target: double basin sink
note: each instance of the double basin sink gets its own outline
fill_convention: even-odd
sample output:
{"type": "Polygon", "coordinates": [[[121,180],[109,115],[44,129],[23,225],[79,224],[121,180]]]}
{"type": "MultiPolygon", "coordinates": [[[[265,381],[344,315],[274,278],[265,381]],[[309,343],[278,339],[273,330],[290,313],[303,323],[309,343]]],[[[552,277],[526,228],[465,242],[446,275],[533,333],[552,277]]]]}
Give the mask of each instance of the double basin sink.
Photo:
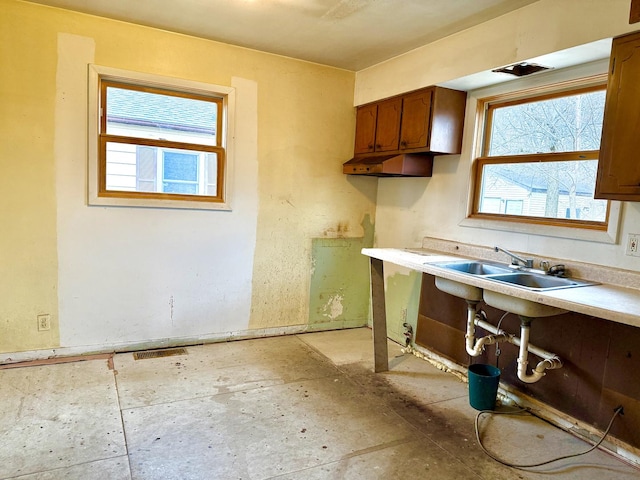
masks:
{"type": "MultiPolygon", "coordinates": [[[[530,291],[541,292],[553,290],[589,286],[595,283],[569,278],[558,277],[526,270],[521,270],[505,265],[482,261],[448,261],[432,263],[431,265],[445,270],[454,271],[470,277],[477,277],[530,291]]],[[[516,295],[509,295],[480,288],[460,281],[440,277],[436,275],[436,286],[441,290],[469,301],[482,301],[496,308],[530,318],[558,315],[567,311],[521,298],[516,295]]]]}

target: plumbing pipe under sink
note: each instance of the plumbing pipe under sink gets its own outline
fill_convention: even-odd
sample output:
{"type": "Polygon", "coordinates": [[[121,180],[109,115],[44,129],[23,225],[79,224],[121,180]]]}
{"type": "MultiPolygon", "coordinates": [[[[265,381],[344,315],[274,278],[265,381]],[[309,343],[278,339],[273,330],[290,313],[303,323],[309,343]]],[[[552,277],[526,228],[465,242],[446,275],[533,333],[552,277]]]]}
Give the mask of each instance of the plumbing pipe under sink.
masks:
{"type": "Polygon", "coordinates": [[[517,374],[519,379],[526,383],[535,383],[546,374],[544,370],[560,368],[564,365],[557,355],[537,349],[536,354],[545,360],[539,362],[531,374],[527,374],[528,359],[529,348],[534,346],[529,344],[530,323],[530,319],[521,316],[521,331],[519,355],[517,361],[518,365],[517,374]]]}
{"type": "Polygon", "coordinates": [[[479,317],[477,310],[477,302],[467,300],[467,330],[465,335],[466,345],[466,350],[469,355],[474,357],[480,355],[484,349],[485,346],[505,341],[509,341],[509,334],[501,330],[499,332],[496,330],[493,335],[489,335],[476,340],[475,335],[475,328],[476,322],[479,317]]]}
{"type": "Polygon", "coordinates": [[[467,331],[465,335],[467,353],[472,356],[480,356],[485,346],[505,341],[519,347],[517,375],[520,380],[526,383],[535,383],[546,374],[546,370],[562,368],[562,361],[556,354],[546,351],[529,343],[529,337],[531,325],[531,318],[520,316],[521,324],[521,333],[519,337],[508,333],[483,320],[483,316],[477,312],[477,301],[467,301],[468,308],[467,315],[467,331]],[[527,373],[529,352],[543,359],[536,365],[531,374],[527,373]],[[476,340],[475,335],[475,325],[491,333],[492,334],[476,340]]]}

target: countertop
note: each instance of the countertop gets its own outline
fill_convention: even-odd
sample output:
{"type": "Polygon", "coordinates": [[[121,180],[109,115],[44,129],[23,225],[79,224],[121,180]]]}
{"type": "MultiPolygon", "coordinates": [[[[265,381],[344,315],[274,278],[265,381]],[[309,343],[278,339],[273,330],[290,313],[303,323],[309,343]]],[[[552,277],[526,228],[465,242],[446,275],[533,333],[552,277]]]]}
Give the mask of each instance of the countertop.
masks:
{"type": "MultiPolygon", "coordinates": [[[[414,270],[454,280],[488,290],[515,296],[543,304],[632,326],[640,327],[640,288],[635,288],[640,281],[640,274],[612,269],[606,271],[599,267],[591,268],[582,264],[578,264],[570,270],[571,276],[601,283],[594,285],[545,291],[541,292],[529,290],[454,271],[435,267],[434,263],[453,260],[476,259],[496,261],[494,254],[482,254],[489,250],[485,247],[467,247],[447,241],[434,241],[430,248],[414,249],[376,248],[365,248],[361,250],[364,255],[414,270]],[[591,277],[584,275],[577,277],[573,272],[592,273],[591,277]],[[617,283],[604,283],[603,278],[611,279],[617,283]],[[626,282],[634,286],[622,286],[617,282],[626,282]]],[[[506,263],[506,257],[500,263],[506,263]]]]}

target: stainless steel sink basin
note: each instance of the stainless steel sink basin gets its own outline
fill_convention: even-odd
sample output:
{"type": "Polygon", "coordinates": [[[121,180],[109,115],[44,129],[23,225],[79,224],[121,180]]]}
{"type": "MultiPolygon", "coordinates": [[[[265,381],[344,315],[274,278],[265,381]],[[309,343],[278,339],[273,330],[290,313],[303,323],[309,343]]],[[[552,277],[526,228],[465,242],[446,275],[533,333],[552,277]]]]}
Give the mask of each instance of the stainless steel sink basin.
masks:
{"type": "Polygon", "coordinates": [[[532,318],[548,317],[566,313],[566,310],[532,301],[521,298],[516,296],[485,290],[483,294],[483,299],[487,304],[505,312],[510,312],[522,316],[532,318]]]}
{"type": "Polygon", "coordinates": [[[492,275],[490,279],[496,281],[506,283],[536,291],[545,291],[557,289],[569,288],[593,285],[593,283],[567,278],[555,277],[547,275],[522,272],[515,272],[507,274],[492,275]]]}
{"type": "MultiPolygon", "coordinates": [[[[545,291],[594,285],[594,283],[568,278],[557,277],[541,273],[517,270],[508,266],[481,261],[450,261],[448,262],[439,262],[431,265],[444,269],[461,273],[469,277],[480,277],[486,280],[497,282],[532,291],[545,291]]],[[[566,312],[566,310],[521,298],[517,295],[510,295],[489,290],[466,284],[463,280],[452,280],[436,276],[435,283],[437,288],[453,295],[477,302],[482,299],[489,305],[504,311],[511,312],[524,317],[534,318],[558,315],[566,312]]]]}
{"type": "Polygon", "coordinates": [[[513,272],[513,269],[508,267],[509,266],[498,265],[490,263],[478,261],[465,261],[461,262],[456,261],[452,262],[446,262],[433,264],[436,266],[473,275],[482,275],[480,276],[513,272]]]}
{"type": "Polygon", "coordinates": [[[464,299],[468,301],[477,302],[481,301],[483,298],[483,289],[460,282],[436,276],[435,281],[436,287],[440,290],[450,294],[464,299]]]}
{"type": "Polygon", "coordinates": [[[593,285],[595,283],[567,278],[557,277],[540,273],[536,273],[528,271],[520,271],[505,265],[481,261],[450,261],[435,263],[431,265],[441,268],[474,276],[480,276],[486,279],[503,283],[533,291],[544,291],[593,285]]]}

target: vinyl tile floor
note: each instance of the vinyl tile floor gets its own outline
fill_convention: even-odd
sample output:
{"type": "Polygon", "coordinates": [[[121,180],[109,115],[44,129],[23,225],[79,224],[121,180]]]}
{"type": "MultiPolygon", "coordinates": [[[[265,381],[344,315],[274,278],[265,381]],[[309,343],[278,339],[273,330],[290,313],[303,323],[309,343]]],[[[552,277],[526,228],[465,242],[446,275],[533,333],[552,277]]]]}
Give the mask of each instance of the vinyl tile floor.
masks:
{"type": "MultiPolygon", "coordinates": [[[[390,342],[390,372],[373,374],[371,330],[363,328],[187,347],[184,355],[135,360],[130,352],[115,355],[111,361],[101,359],[0,370],[0,479],[48,480],[69,479],[253,480],[258,479],[305,480],[340,479],[528,479],[640,479],[640,471],[601,451],[548,466],[522,471],[501,465],[484,454],[476,443],[473,424],[476,412],[469,406],[466,383],[412,355],[402,353],[399,346],[390,342]]],[[[483,434],[488,448],[512,462],[531,462],[586,450],[587,444],[535,417],[500,415],[483,421],[483,434]]]]}

